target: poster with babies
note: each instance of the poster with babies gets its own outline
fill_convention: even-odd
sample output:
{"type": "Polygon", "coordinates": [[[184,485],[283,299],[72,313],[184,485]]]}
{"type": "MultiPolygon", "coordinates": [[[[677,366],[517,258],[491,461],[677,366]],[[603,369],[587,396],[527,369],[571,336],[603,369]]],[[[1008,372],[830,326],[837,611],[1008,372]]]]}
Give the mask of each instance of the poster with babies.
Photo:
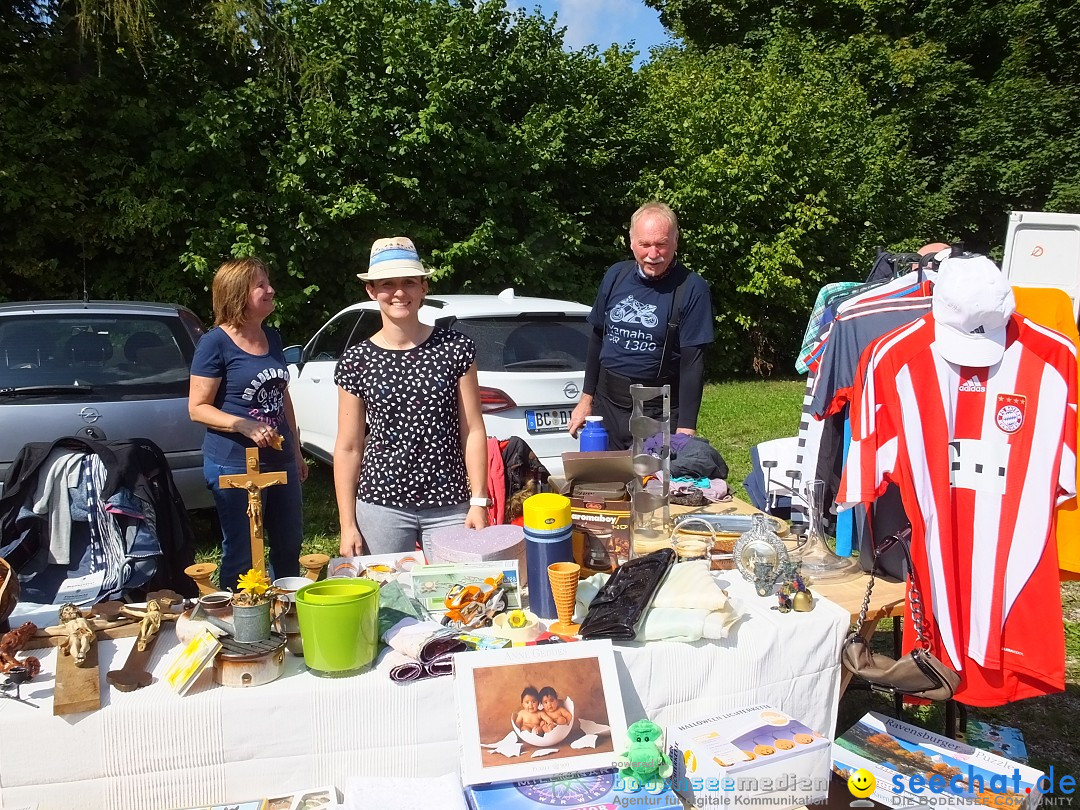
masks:
{"type": "Polygon", "coordinates": [[[520,647],[471,653],[455,657],[455,687],[462,741],[462,778],[467,785],[503,782],[613,766],[625,740],[626,726],[612,647],[607,639],[520,647]]]}

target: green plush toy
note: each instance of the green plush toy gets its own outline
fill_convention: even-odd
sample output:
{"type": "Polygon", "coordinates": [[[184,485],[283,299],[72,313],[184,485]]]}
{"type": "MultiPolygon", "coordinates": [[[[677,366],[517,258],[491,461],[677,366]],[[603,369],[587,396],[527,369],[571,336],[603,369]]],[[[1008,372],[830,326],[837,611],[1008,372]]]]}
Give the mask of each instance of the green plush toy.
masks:
{"type": "Polygon", "coordinates": [[[646,786],[662,789],[664,780],[672,774],[673,770],[672,762],[662,748],[662,728],[646,718],[632,724],[628,730],[628,748],[620,756],[628,764],[618,772],[625,782],[628,790],[634,791],[646,786]]]}

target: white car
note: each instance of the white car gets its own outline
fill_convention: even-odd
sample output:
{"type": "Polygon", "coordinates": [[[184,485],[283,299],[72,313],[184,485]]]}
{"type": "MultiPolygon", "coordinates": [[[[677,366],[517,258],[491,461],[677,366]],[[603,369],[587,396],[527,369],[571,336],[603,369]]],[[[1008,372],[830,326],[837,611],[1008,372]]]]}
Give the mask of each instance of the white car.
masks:
{"type": "MultiPolygon", "coordinates": [[[[552,299],[517,297],[510,288],[497,295],[429,295],[420,311],[421,322],[456,329],[476,342],[479,383],[487,435],[503,439],[517,435],[525,440],[553,476],[563,474],[561,452],[577,450],[579,443],[566,432],[570,415],[580,396],[591,327],[586,320],[590,307],[577,303],[552,299]]],[[[304,451],[331,465],[337,430],[337,394],[334,378],[336,363],[346,348],[370,337],[382,326],[376,301],[362,301],[339,312],[303,347],[293,346],[285,350],[291,376],[290,389],[304,451]]]]}

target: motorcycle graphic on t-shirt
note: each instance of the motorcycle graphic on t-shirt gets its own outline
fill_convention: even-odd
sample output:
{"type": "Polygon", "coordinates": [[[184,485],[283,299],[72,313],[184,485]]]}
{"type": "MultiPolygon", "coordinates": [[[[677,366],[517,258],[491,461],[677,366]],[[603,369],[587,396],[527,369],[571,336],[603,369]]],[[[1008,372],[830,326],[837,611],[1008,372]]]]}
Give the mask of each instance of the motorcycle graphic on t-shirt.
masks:
{"type": "Polygon", "coordinates": [[[612,323],[637,323],[647,328],[657,327],[656,305],[645,304],[637,301],[633,295],[629,295],[611,309],[609,316],[612,323]]]}

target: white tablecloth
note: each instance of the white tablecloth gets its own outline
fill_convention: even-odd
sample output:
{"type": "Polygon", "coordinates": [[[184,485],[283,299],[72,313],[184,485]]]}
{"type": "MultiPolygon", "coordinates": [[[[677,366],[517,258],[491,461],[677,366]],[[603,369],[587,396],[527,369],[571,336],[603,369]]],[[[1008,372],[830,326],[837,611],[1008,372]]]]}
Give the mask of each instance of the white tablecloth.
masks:
{"type": "MultiPolygon", "coordinates": [[[[355,677],[329,680],[308,674],[301,660],[286,656],[286,673],[275,682],[252,689],[228,688],[214,684],[209,669],[186,697],[175,696],[160,680],[137,692],[121,693],[108,687],[103,674],[122,665],[133,639],[102,643],[99,652],[103,705],[100,711],[58,718],[51,715],[55,652],[42,651],[43,674],[21,690],[38,708],[0,699],[0,800],[7,808],[36,802],[39,808],[107,808],[111,810],[165,810],[241,801],[324,784],[343,786],[351,775],[435,776],[458,769],[458,738],[452,681],[445,677],[400,686],[391,682],[381,667],[355,677]]],[[[821,598],[813,612],[780,614],[735,575],[721,578],[740,609],[749,614],[730,638],[721,642],[618,644],[614,647],[628,723],[646,716],[664,726],[756,703],[770,703],[830,737],[834,734],[840,681],[839,651],[849,620],[848,612],[821,598]]],[[[171,627],[155,646],[154,671],[159,677],[176,651],[171,627]]]]}

